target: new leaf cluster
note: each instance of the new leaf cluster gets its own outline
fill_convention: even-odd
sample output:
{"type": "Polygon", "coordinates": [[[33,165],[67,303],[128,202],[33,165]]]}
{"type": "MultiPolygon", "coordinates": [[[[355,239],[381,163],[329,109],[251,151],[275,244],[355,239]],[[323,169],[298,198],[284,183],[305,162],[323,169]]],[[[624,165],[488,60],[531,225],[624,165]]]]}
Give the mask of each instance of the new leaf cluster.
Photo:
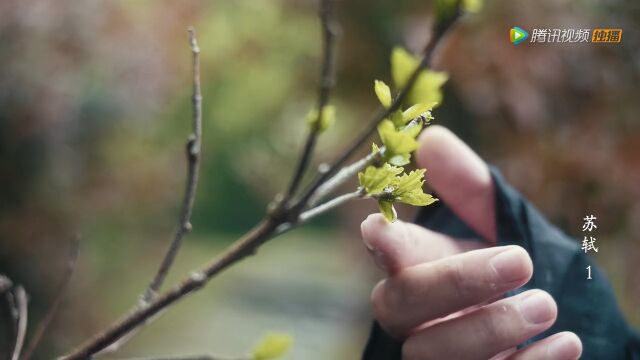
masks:
{"type": "MultiPolygon", "coordinates": [[[[403,167],[410,162],[411,153],[417,149],[419,144],[416,138],[421,131],[433,118],[430,111],[442,100],[441,86],[449,79],[446,73],[433,71],[425,69],[421,71],[406,98],[407,108],[392,112],[389,117],[383,120],[378,127],[378,133],[384,146],[372,145],[373,153],[379,155],[381,160],[381,166],[370,166],[358,174],[359,182],[366,195],[377,200],[380,211],[388,221],[395,221],[397,217],[393,204],[399,202],[415,206],[426,206],[438,200],[431,195],[424,193],[423,188],[425,169],[416,170],[406,173],[403,167]]],[[[391,73],[396,90],[405,88],[413,72],[419,67],[419,60],[402,48],[394,48],[391,57],[391,73]]],[[[392,106],[393,100],[391,88],[383,81],[375,80],[374,90],[381,104],[387,109],[392,106]]]]}

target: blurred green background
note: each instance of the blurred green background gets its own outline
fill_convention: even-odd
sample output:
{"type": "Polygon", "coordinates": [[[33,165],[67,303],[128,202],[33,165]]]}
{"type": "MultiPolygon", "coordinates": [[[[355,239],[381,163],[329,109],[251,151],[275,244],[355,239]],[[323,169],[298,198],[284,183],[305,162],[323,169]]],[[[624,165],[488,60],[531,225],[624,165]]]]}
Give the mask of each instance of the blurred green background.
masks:
{"type": "MultiPolygon", "coordinates": [[[[182,194],[185,171],[183,148],[190,125],[190,55],[185,28],[196,26],[201,49],[204,104],[203,170],[193,218],[194,233],[188,237],[170,281],[203,263],[259,219],[271,197],[286,185],[305,134],[304,116],[314,104],[320,52],[320,35],[314,0],[123,1],[31,1],[0,3],[0,271],[25,286],[30,295],[30,324],[35,324],[53,295],[72,238],[78,234],[81,240],[80,260],[67,297],[38,356],[44,358],[64,352],[129,309],[146,286],[172,234],[182,194]]],[[[640,279],[634,266],[640,262],[640,75],[640,4],[621,0],[593,1],[537,0],[488,2],[480,14],[466,17],[439,51],[434,67],[450,72],[443,105],[435,112],[436,122],[451,128],[489,162],[499,166],[508,180],[566,232],[580,238],[583,216],[597,215],[599,251],[594,258],[608,273],[628,319],[639,326],[640,279]],[[525,29],[623,27],[623,41],[617,45],[575,44],[523,44],[514,48],[508,41],[508,30],[514,25],[525,29]]],[[[212,353],[234,356],[247,352],[263,332],[274,330],[291,333],[296,341],[289,359],[358,359],[370,325],[369,290],[379,276],[358,239],[359,222],[376,207],[370,204],[346,207],[265,246],[260,252],[215,280],[202,292],[185,300],[130,342],[118,355],[212,353]]],[[[432,21],[429,2],[414,0],[394,1],[336,1],[341,30],[338,51],[338,82],[331,98],[338,109],[336,125],[322,136],[315,163],[330,159],[368,119],[378,105],[372,91],[374,79],[390,80],[388,55],[395,44],[417,51],[427,42],[432,21]]],[[[402,209],[401,218],[411,219],[413,210],[402,209]]]]}

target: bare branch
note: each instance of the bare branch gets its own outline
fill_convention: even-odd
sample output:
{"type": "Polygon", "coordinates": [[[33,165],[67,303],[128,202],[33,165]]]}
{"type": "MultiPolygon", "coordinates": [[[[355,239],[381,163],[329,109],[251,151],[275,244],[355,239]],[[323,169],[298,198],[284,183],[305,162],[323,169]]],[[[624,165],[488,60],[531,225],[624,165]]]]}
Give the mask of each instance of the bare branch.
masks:
{"type": "Polygon", "coordinates": [[[365,129],[358,136],[334,161],[325,172],[319,173],[309,186],[298,199],[293,207],[295,211],[301,211],[307,204],[318,188],[338,170],[348,158],[352,156],[356,151],[375,131],[380,122],[399,109],[413,87],[421,71],[428,67],[432,59],[435,49],[449,29],[456,21],[451,21],[436,31],[431,38],[424,51],[424,55],[419,64],[408,80],[406,86],[401,90],[387,109],[382,108],[365,129]]]}
{"type": "Polygon", "coordinates": [[[186,147],[187,163],[187,175],[185,192],[179,217],[176,231],[173,239],[154,278],[142,298],[142,303],[147,303],[156,296],[164,281],[176,257],[182,243],[184,236],[191,231],[192,226],[190,221],[199,177],[201,140],[202,136],[202,100],[200,80],[200,63],[199,56],[200,50],[197,43],[195,28],[191,27],[188,29],[193,60],[192,130],[192,133],[189,135],[186,147]]]}
{"type": "Polygon", "coordinates": [[[298,223],[304,223],[315,217],[320,215],[337,207],[351,200],[359,199],[363,198],[365,194],[364,189],[358,189],[357,191],[349,193],[343,194],[316,207],[301,213],[298,219],[298,223]]]}
{"type": "MultiPolygon", "coordinates": [[[[184,238],[192,229],[190,220],[195,199],[200,169],[202,130],[202,99],[200,79],[200,61],[199,57],[200,51],[197,41],[195,28],[189,26],[188,31],[192,56],[193,87],[192,96],[192,132],[188,137],[186,145],[187,169],[186,186],[174,236],[154,277],[142,297],[140,306],[145,306],[156,297],[173,264],[181,246],[184,238]]],[[[101,350],[97,355],[103,355],[114,352],[135,336],[140,326],[128,333],[106,348],[101,350]]],[[[148,323],[154,319],[148,319],[148,323]]]]}
{"type": "Polygon", "coordinates": [[[79,248],[79,238],[75,237],[72,242],[69,257],[64,271],[57,288],[52,302],[44,317],[39,322],[31,337],[29,344],[26,349],[22,358],[24,360],[29,360],[37,348],[53,318],[56,314],[60,304],[63,298],[75,268],[78,256],[79,248]]]}
{"type": "Polygon", "coordinates": [[[368,166],[379,160],[383,151],[383,146],[379,151],[370,153],[353,163],[340,169],[335,175],[322,184],[308,201],[308,207],[313,207],[322,199],[337,189],[337,188],[368,166]]]}
{"type": "Polygon", "coordinates": [[[322,49],[323,57],[320,69],[320,80],[317,103],[318,121],[314,122],[306,139],[305,144],[283,201],[284,206],[294,194],[298,188],[306,170],[308,168],[320,131],[320,120],[323,116],[324,107],[328,104],[331,90],[334,84],[335,50],[336,26],[333,19],[333,0],[320,0],[320,6],[319,13],[322,27],[323,39],[322,49]]]}
{"type": "Polygon", "coordinates": [[[85,359],[105,348],[138,327],[144,324],[160,312],[184,297],[200,289],[212,278],[233,264],[256,252],[258,248],[269,239],[279,233],[275,229],[281,224],[275,223],[271,218],[261,222],[249,232],[235,242],[210,263],[198,271],[193,272],[174,287],[161,294],[144,306],[136,307],[129,313],[103,331],[68,354],[61,358],[65,360],[73,360],[85,359]]]}
{"type": "Polygon", "coordinates": [[[27,326],[28,307],[27,305],[28,301],[28,297],[25,290],[22,286],[18,285],[14,290],[15,300],[17,308],[18,315],[18,319],[17,334],[14,347],[13,348],[12,360],[19,360],[26,334],[27,326]]]}

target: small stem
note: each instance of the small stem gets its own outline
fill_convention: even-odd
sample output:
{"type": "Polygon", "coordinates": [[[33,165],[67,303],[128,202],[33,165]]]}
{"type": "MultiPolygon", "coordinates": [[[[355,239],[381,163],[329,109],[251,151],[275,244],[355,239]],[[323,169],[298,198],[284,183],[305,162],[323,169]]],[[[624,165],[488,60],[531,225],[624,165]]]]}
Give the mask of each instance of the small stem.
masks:
{"type": "Polygon", "coordinates": [[[199,175],[200,161],[200,154],[202,134],[202,100],[200,80],[200,63],[199,56],[200,50],[197,43],[195,28],[191,27],[188,30],[189,34],[193,65],[193,84],[192,107],[192,134],[189,136],[186,147],[187,163],[187,173],[186,186],[181,209],[175,234],[156,274],[151,282],[142,299],[142,303],[147,303],[156,296],[173,264],[182,243],[184,236],[191,231],[192,228],[190,220],[195,199],[199,175]]]}
{"type": "MultiPolygon", "coordinates": [[[[154,277],[141,297],[140,305],[144,306],[156,297],[166,278],[178,254],[184,238],[192,229],[190,220],[195,199],[200,169],[202,130],[202,100],[200,80],[200,50],[197,43],[196,31],[193,27],[188,27],[189,39],[192,55],[193,88],[192,95],[192,132],[188,137],[186,145],[187,171],[185,190],[176,228],[173,238],[154,277]]],[[[140,328],[137,329],[119,339],[96,355],[102,355],[116,351],[132,338],[140,328]]]]}
{"type": "Polygon", "coordinates": [[[193,110],[192,125],[192,132],[188,139],[186,148],[187,152],[187,182],[177,227],[176,232],[158,270],[149,287],[143,296],[142,301],[147,303],[156,296],[162,285],[179,251],[182,244],[182,240],[187,233],[191,231],[191,215],[198,185],[198,177],[200,173],[200,150],[202,139],[202,94],[200,86],[200,49],[196,37],[196,30],[191,26],[188,30],[191,47],[191,52],[193,55],[193,85],[192,106],[193,110]]]}
{"type": "Polygon", "coordinates": [[[381,158],[384,147],[377,152],[368,154],[364,157],[353,163],[340,169],[335,175],[322,184],[308,201],[308,206],[311,207],[315,206],[318,202],[331,193],[348,180],[359,172],[361,171],[381,158]]]}
{"type": "Polygon", "coordinates": [[[42,318],[31,336],[31,340],[24,353],[22,360],[29,360],[37,348],[41,341],[57,311],[66,291],[75,268],[77,261],[79,249],[79,239],[76,237],[72,242],[71,249],[65,270],[61,278],[52,302],[45,316],[42,318]]]}
{"type": "Polygon", "coordinates": [[[363,189],[358,189],[357,191],[341,195],[318,206],[304,212],[299,215],[298,222],[300,223],[304,223],[315,217],[320,215],[341,205],[351,200],[359,199],[364,197],[365,193],[363,189]]]}
{"type": "Polygon", "coordinates": [[[319,12],[321,22],[323,38],[322,47],[323,58],[320,68],[320,80],[318,94],[317,107],[318,119],[313,124],[306,139],[304,147],[296,166],[295,170],[283,201],[284,206],[297,190],[308,167],[320,132],[320,120],[323,116],[323,111],[329,100],[331,90],[335,82],[334,78],[335,56],[335,42],[336,34],[335,25],[333,22],[333,15],[332,0],[321,0],[319,12]]]}

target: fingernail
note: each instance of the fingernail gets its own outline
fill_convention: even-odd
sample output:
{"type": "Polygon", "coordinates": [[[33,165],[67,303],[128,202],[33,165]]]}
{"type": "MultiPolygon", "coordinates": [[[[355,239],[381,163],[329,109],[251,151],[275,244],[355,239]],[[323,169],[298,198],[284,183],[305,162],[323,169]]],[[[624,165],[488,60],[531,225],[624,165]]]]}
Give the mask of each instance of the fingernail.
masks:
{"type": "Polygon", "coordinates": [[[379,251],[375,250],[371,251],[374,261],[378,267],[380,267],[383,271],[387,271],[388,270],[387,266],[387,262],[385,257],[383,253],[379,251]]]}
{"type": "Polygon", "coordinates": [[[526,264],[523,264],[523,250],[518,247],[513,247],[492,257],[490,261],[490,264],[497,274],[500,279],[504,282],[512,282],[523,279],[526,275],[523,270],[526,264]]]}
{"type": "Polygon", "coordinates": [[[390,223],[382,217],[374,217],[370,216],[361,223],[361,232],[363,236],[363,241],[365,245],[371,252],[378,248],[369,242],[373,236],[379,240],[386,241],[393,240],[398,236],[398,232],[402,230],[403,223],[399,221],[392,223],[390,223]]]}
{"type": "Polygon", "coordinates": [[[361,229],[362,239],[363,243],[367,249],[371,252],[375,251],[375,247],[370,244],[369,239],[369,231],[365,230],[366,229],[368,225],[366,224],[370,221],[370,217],[369,215],[361,224],[361,229]]]}
{"type": "Polygon", "coordinates": [[[559,337],[551,342],[547,347],[548,357],[556,359],[575,359],[579,357],[581,352],[580,347],[576,344],[575,335],[568,334],[559,337]]]}
{"type": "Polygon", "coordinates": [[[363,236],[363,242],[368,251],[372,252],[376,251],[376,248],[370,244],[366,236],[363,236]]]}
{"type": "Polygon", "coordinates": [[[520,301],[519,308],[520,312],[527,321],[532,324],[541,324],[553,319],[555,315],[555,307],[553,306],[553,302],[549,295],[541,291],[535,291],[534,293],[527,296],[520,301]]]}

